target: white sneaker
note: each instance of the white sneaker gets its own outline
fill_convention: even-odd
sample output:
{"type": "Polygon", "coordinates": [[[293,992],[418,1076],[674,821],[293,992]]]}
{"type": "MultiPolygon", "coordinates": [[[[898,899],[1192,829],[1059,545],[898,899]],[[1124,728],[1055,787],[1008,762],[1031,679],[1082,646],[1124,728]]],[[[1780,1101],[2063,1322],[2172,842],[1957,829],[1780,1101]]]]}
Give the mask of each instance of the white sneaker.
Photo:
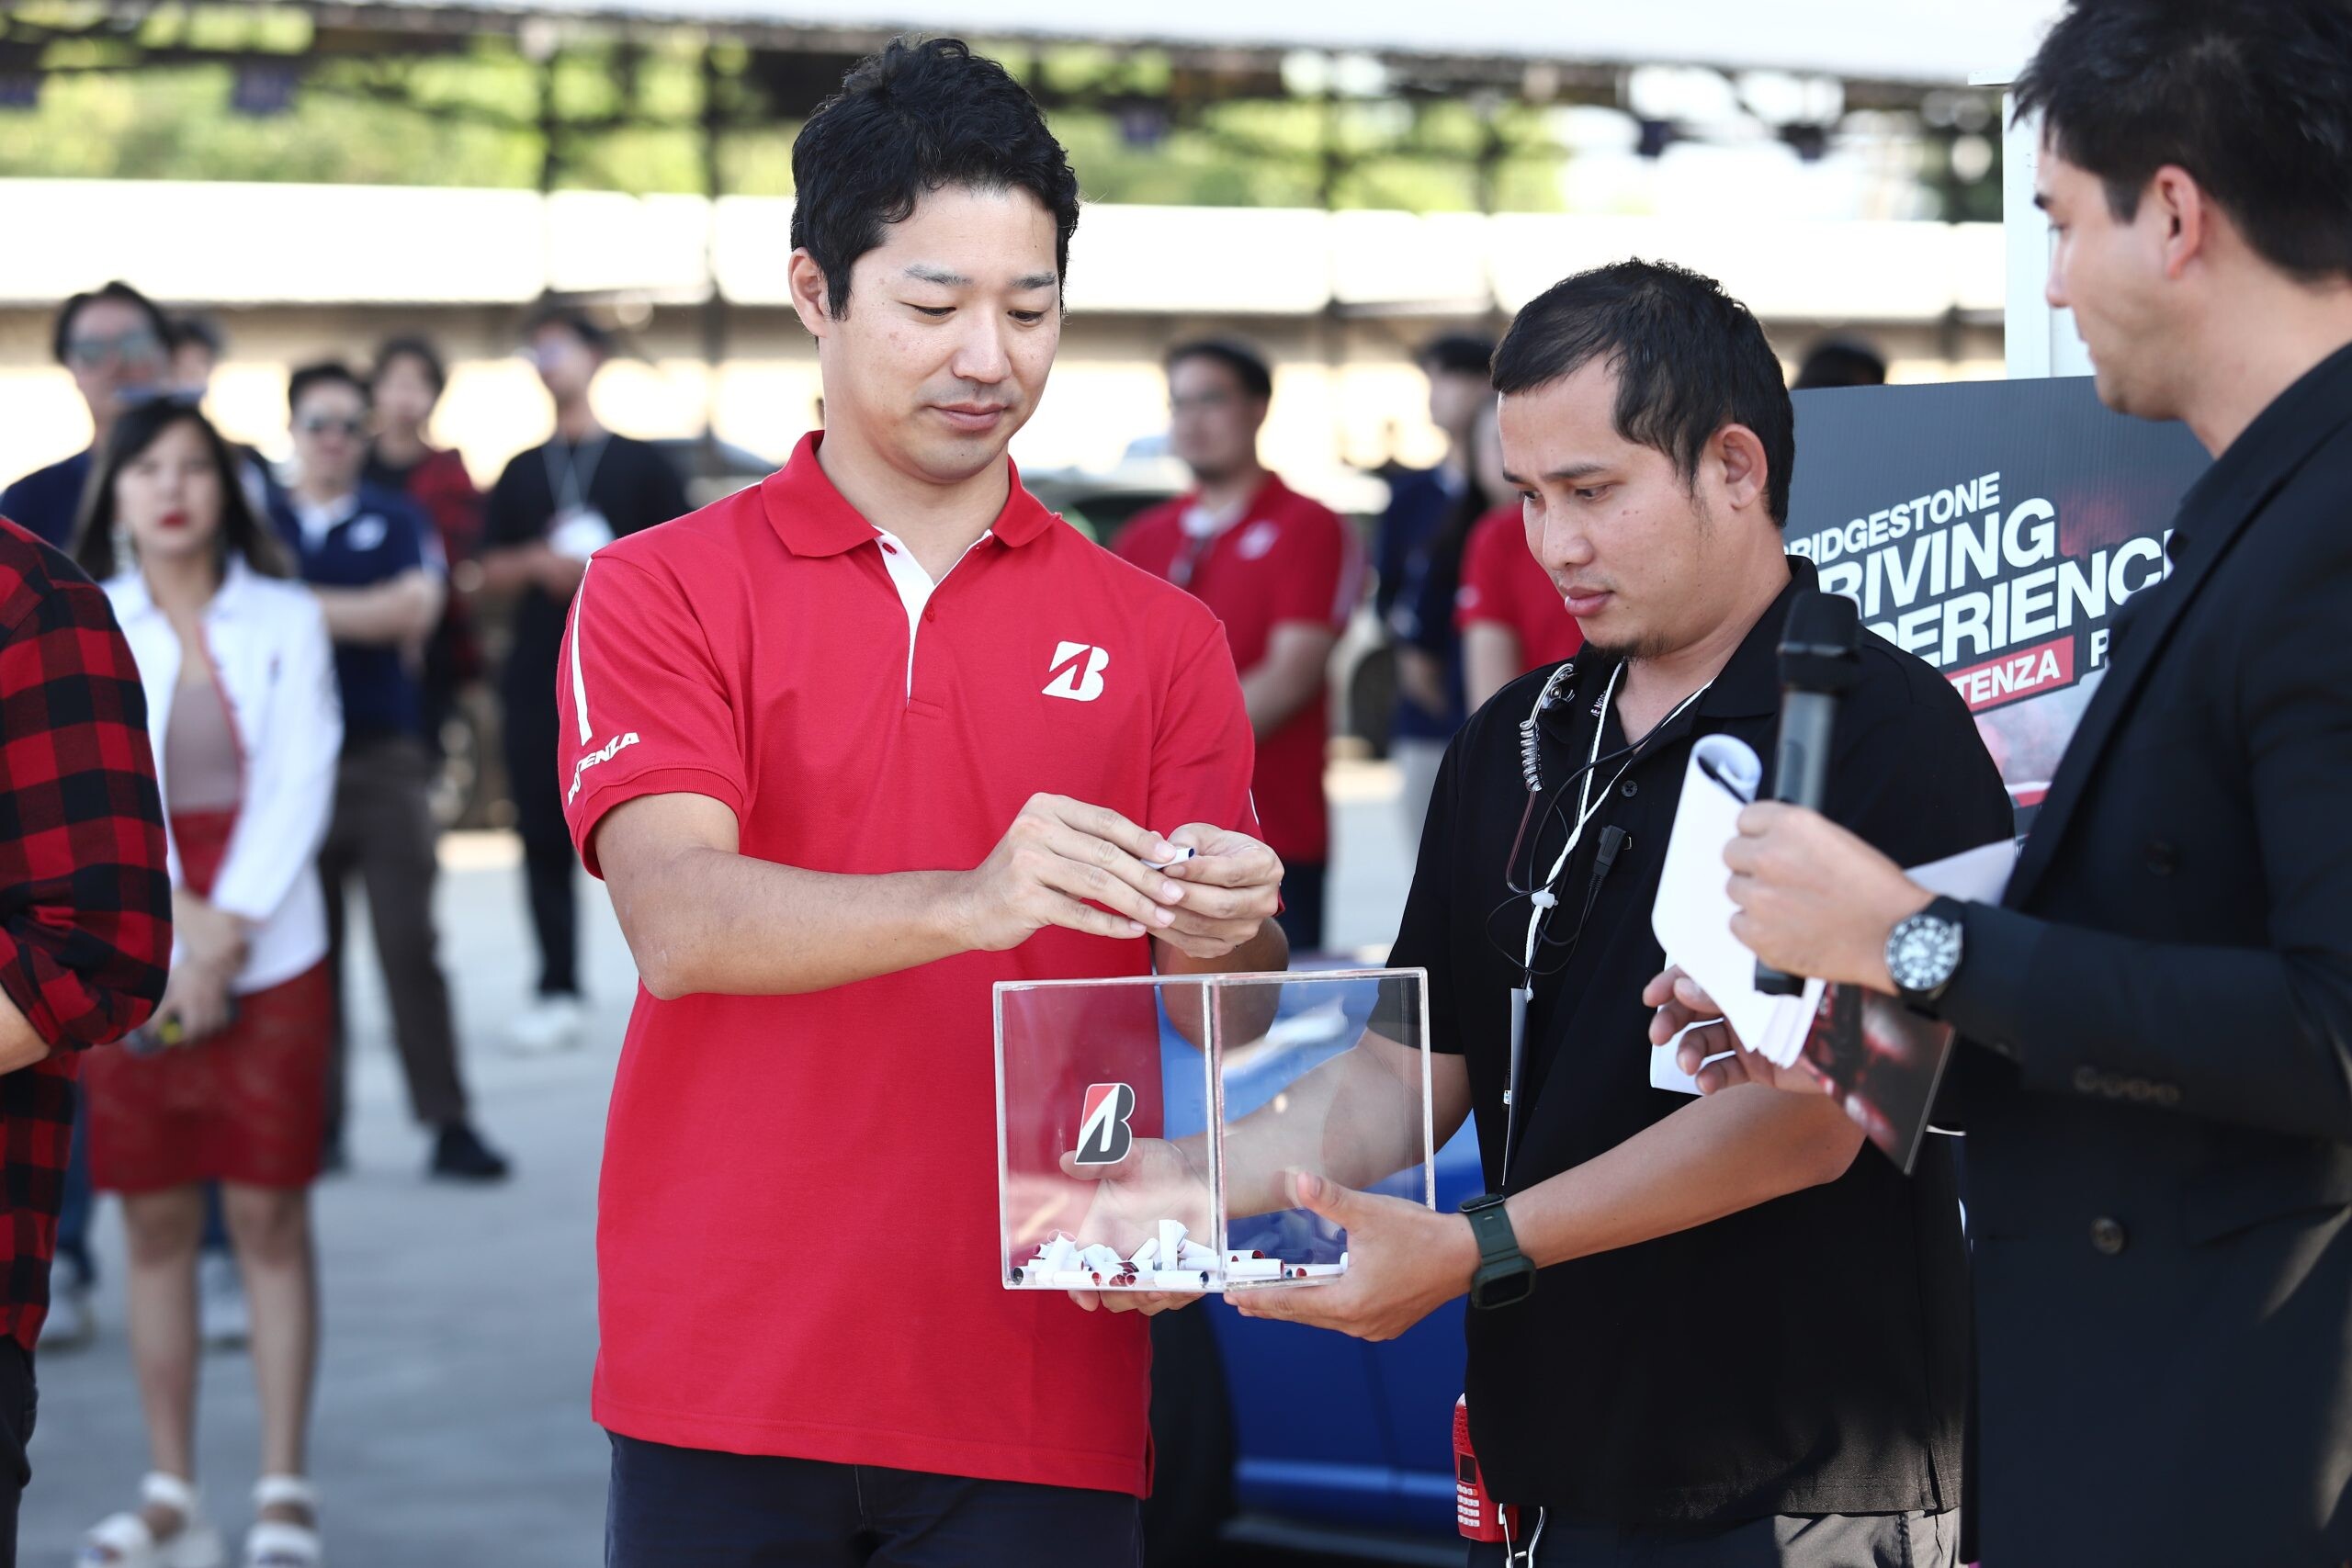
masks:
{"type": "Polygon", "coordinates": [[[50,1306],[37,1339],[40,1351],[49,1353],[80,1348],[96,1338],[96,1320],[89,1286],[79,1280],[68,1266],[56,1269],[52,1274],[50,1306]]]}
{"type": "Polygon", "coordinates": [[[206,1251],[200,1255],[198,1273],[200,1338],[207,1348],[235,1348],[247,1344],[250,1335],[250,1318],[240,1273],[233,1257],[223,1252],[206,1251]]]}
{"type": "Polygon", "coordinates": [[[565,995],[542,996],[528,1009],[514,1017],[508,1026],[508,1043],[511,1053],[522,1055],[549,1055],[574,1047],[580,1043],[585,1020],[585,1008],[580,997],[565,995]]]}

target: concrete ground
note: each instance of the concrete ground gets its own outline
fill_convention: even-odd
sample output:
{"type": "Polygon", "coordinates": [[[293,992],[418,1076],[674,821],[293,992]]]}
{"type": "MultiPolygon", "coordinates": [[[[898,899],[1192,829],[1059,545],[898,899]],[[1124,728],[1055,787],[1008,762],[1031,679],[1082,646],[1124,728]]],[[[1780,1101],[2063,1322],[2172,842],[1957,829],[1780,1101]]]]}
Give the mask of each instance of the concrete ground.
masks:
{"type": "MultiPolygon", "coordinates": [[[[444,843],[440,926],[481,1127],[516,1161],[516,1178],[495,1189],[458,1189],[422,1180],[425,1141],[410,1122],[372,964],[354,965],[356,1043],[349,1173],[322,1182],[315,1196],[325,1324],[312,1451],[331,1560],[345,1568],[583,1568],[600,1562],[606,1446],[587,1415],[594,1347],[594,1195],[609,1085],[633,992],[634,969],[600,885],[582,878],[583,962],[594,1010],[583,1048],[551,1059],[516,1060],[499,1048],[504,1018],[525,1001],[536,974],[514,840],[487,834],[453,836],[444,843]]],[[[30,1568],[63,1568],[89,1524],[132,1501],[146,1461],[142,1426],[124,1339],[119,1211],[104,1202],[95,1240],[102,1272],[95,1344],[40,1359],[40,1412],[20,1531],[21,1561],[30,1568]]],[[[1337,831],[1329,946],[1382,948],[1392,936],[1411,870],[1388,768],[1353,763],[1332,773],[1337,831]]],[[[209,1512],[233,1541],[247,1522],[259,1440],[250,1369],[242,1352],[206,1357],[199,1408],[199,1481],[209,1512]]]]}

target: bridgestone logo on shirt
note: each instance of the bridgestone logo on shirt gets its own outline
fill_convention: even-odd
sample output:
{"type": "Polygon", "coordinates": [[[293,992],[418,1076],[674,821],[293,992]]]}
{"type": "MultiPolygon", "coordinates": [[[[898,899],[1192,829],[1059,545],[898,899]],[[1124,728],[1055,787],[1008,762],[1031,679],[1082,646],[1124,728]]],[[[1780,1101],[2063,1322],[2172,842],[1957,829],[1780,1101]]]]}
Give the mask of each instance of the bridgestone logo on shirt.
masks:
{"type": "Polygon", "coordinates": [[[590,768],[609,761],[621,750],[639,742],[640,735],[632,730],[616,737],[596,750],[581,757],[576,763],[574,776],[566,798],[567,807],[574,801],[585,773],[590,768]]]}
{"type": "Polygon", "coordinates": [[[1123,1082],[1091,1085],[1085,1094],[1081,1128],[1072,1163],[1083,1166],[1116,1165],[1127,1157],[1134,1137],[1129,1123],[1136,1107],[1134,1089],[1123,1082]]]}
{"type": "Polygon", "coordinates": [[[1049,666],[1056,677],[1044,688],[1044,694],[1081,702],[1091,702],[1101,695],[1104,688],[1103,672],[1111,658],[1106,649],[1070,641],[1060,641],[1049,666]]]}

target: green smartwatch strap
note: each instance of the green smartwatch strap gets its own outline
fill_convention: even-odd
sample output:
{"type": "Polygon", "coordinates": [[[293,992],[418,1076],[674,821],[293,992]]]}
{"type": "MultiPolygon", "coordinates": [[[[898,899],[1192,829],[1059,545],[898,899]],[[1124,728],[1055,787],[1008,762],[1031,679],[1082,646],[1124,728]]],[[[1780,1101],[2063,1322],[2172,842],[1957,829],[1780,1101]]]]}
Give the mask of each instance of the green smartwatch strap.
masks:
{"type": "Polygon", "coordinates": [[[1462,1211],[1470,1221],[1479,1249],[1482,1267],[1509,1262],[1523,1255],[1509,1219],[1505,1201],[1498,1196],[1487,1194],[1464,1203],[1462,1211]]]}

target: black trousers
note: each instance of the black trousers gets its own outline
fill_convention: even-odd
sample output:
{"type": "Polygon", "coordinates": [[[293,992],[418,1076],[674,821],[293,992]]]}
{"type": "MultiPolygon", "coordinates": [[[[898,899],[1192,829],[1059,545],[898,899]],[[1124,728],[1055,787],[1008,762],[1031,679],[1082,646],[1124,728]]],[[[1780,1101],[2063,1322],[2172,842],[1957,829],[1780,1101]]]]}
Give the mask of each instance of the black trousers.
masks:
{"type": "Polygon", "coordinates": [[[37,1397],[32,1358],[14,1339],[0,1340],[0,1568],[15,1568],[19,1509],[23,1492],[31,1476],[28,1452],[35,1424],[37,1397]]]}
{"type": "MultiPolygon", "coordinates": [[[[1548,1519],[1530,1558],[1512,1559],[1510,1568],[1957,1568],[1960,1522],[1957,1510],[1939,1514],[1778,1516],[1718,1529],[1652,1529],[1571,1524],[1548,1519]]],[[[1506,1555],[1502,1545],[1480,1543],[1468,1547],[1467,1568],[1505,1568],[1506,1555]]],[[[1532,1508],[1524,1513],[1532,1530],[1536,1516],[1532,1508]]],[[[1520,1540],[1513,1546],[1525,1551],[1530,1542],[1520,1540]]]]}
{"type": "Polygon", "coordinates": [[[1143,1562],[1138,1499],[1123,1494],[672,1447],[612,1434],[605,1568],[1032,1568],[1049,1562],[1060,1568],[1140,1568],[1143,1562]]]}
{"type": "Polygon", "coordinates": [[[1280,892],[1284,907],[1276,920],[1286,935],[1293,953],[1322,951],[1325,934],[1325,896],[1329,867],[1326,863],[1285,863],[1280,892]]]}
{"type": "Polygon", "coordinates": [[[510,685],[503,720],[503,748],[517,829],[523,847],[529,912],[542,963],[537,988],[541,996],[577,996],[580,992],[577,965],[578,932],[575,857],[564,815],[561,783],[557,776],[559,758],[558,717],[548,693],[542,693],[536,707],[520,700],[510,685]]]}

